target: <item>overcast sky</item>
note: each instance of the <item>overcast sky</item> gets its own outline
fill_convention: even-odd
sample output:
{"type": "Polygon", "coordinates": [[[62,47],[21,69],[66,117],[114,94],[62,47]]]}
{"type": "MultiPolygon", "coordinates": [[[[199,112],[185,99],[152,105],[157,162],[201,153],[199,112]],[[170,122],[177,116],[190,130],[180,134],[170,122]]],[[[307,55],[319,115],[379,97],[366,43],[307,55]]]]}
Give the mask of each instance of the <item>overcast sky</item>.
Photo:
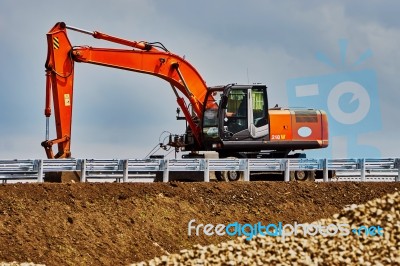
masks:
{"type": "MultiPolygon", "coordinates": [[[[43,1],[0,0],[0,159],[45,158],[45,153],[40,144],[45,138],[45,119],[44,114],[45,84],[46,34],[56,22],[63,21],[70,25],[89,30],[95,30],[132,40],[160,41],[171,51],[184,57],[197,68],[209,86],[233,83],[247,83],[260,82],[268,85],[270,107],[277,103],[281,106],[292,104],[288,81],[301,78],[331,76],[341,72],[371,70],[375,76],[371,101],[379,101],[368,131],[355,126],[343,133],[330,129],[335,138],[333,149],[335,157],[364,157],[374,153],[365,153],[363,149],[347,152],[349,143],[365,144],[375,148],[382,157],[399,157],[400,116],[399,111],[400,91],[398,77],[400,66],[400,38],[399,1],[269,1],[265,0],[235,1],[181,1],[97,0],[43,1]],[[340,40],[348,42],[344,59],[340,50],[340,40]],[[370,51],[369,56],[359,64],[354,64],[365,51],[370,51]]],[[[71,155],[77,158],[143,158],[159,141],[160,134],[165,130],[175,133],[184,133],[185,122],[175,120],[176,100],[168,83],[152,76],[102,67],[77,63],[75,68],[74,103],[71,155]]],[[[88,36],[76,33],[69,33],[73,45],[89,45],[100,47],[105,44],[88,36]]],[[[50,139],[55,137],[54,124],[52,119],[50,139]]]]}

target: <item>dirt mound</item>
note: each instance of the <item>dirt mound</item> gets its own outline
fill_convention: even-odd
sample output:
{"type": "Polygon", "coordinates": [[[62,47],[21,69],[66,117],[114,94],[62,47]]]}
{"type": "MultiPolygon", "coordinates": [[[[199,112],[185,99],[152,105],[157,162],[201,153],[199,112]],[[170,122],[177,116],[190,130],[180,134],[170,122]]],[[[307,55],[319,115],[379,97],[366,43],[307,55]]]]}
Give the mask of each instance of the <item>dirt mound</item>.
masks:
{"type": "Polygon", "coordinates": [[[227,230],[236,234],[237,230],[244,234],[241,237],[215,245],[202,246],[198,244],[191,249],[182,249],[179,254],[164,255],[145,262],[134,263],[129,266],[184,265],[300,265],[306,266],[331,265],[400,265],[400,254],[399,250],[400,236],[400,212],[396,210],[400,204],[400,193],[396,192],[367,202],[366,204],[352,205],[343,209],[340,214],[334,214],[332,218],[318,220],[310,224],[295,225],[285,224],[280,230],[277,224],[275,228],[266,224],[263,228],[258,224],[252,224],[243,225],[247,230],[241,230],[236,224],[234,230],[227,230]]]}
{"type": "Polygon", "coordinates": [[[327,218],[338,212],[346,205],[364,203],[370,200],[400,190],[400,183],[355,183],[349,182],[335,183],[259,182],[220,183],[177,183],[120,184],[116,183],[34,184],[9,184],[0,186],[0,256],[0,261],[13,261],[42,263],[49,265],[126,265],[132,262],[146,260],[169,253],[175,253],[194,244],[215,244],[231,239],[227,236],[188,236],[188,221],[195,219],[196,223],[227,224],[232,222],[249,223],[277,223],[310,222],[323,218],[327,218]]]}

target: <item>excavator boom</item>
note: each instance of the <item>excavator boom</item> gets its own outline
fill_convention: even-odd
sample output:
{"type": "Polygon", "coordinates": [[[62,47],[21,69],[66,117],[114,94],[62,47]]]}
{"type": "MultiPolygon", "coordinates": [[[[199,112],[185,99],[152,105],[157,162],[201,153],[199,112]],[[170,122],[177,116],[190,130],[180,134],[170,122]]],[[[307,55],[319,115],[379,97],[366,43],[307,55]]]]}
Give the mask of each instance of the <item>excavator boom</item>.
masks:
{"type": "Polygon", "coordinates": [[[131,41],[112,36],[97,31],[91,32],[73,27],[61,22],[55,25],[47,34],[48,51],[46,63],[46,98],[45,115],[47,119],[46,140],[41,144],[45,149],[48,158],[67,158],[71,156],[70,149],[73,97],[74,63],[80,62],[122,69],[156,76],[169,82],[177,98],[178,104],[181,108],[197,142],[200,142],[200,129],[198,123],[202,118],[203,103],[207,92],[207,87],[203,79],[194,67],[183,58],[170,52],[163,46],[146,42],[131,41]],[[67,35],[67,29],[91,35],[96,38],[130,47],[134,49],[125,49],[95,48],[88,46],[72,46],[67,35]],[[48,130],[49,118],[51,114],[51,98],[54,103],[54,110],[57,138],[49,141],[48,130]],[[54,155],[52,149],[53,144],[58,144],[58,153],[54,155]],[[193,112],[189,112],[189,104],[185,103],[185,98],[189,101],[193,112]],[[179,97],[178,90],[184,97],[179,97]]]}

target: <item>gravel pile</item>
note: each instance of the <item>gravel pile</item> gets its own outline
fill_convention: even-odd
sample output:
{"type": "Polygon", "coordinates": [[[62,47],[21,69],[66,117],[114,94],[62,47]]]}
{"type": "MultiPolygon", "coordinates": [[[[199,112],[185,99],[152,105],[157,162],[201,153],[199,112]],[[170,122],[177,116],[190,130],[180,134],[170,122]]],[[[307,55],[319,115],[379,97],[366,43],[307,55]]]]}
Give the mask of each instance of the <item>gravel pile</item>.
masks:
{"type": "Polygon", "coordinates": [[[350,205],[340,213],[335,215],[330,219],[323,219],[311,224],[320,225],[328,227],[329,231],[317,232],[315,236],[303,235],[304,231],[313,234],[305,227],[298,227],[299,231],[294,235],[284,237],[280,236],[266,236],[258,235],[249,240],[249,237],[243,236],[234,240],[215,245],[206,246],[196,245],[190,250],[183,250],[179,253],[155,258],[147,262],[142,262],[130,265],[199,265],[310,265],[400,265],[400,193],[397,192],[361,205],[350,205]],[[347,230],[334,230],[348,225],[347,230]],[[369,231],[367,236],[366,227],[369,231]],[[356,231],[352,229],[361,229],[356,231]]]}

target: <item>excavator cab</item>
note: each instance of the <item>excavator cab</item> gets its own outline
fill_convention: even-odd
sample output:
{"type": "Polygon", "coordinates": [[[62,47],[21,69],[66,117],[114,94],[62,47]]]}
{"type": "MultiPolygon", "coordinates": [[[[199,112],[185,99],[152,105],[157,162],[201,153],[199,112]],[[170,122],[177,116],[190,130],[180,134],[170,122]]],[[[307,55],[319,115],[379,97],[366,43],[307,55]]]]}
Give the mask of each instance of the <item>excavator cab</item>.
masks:
{"type": "Polygon", "coordinates": [[[269,140],[268,113],[267,93],[265,85],[229,85],[224,87],[218,87],[210,88],[206,98],[202,129],[204,142],[208,149],[215,150],[225,147],[241,145],[243,149],[243,140],[248,144],[256,140],[262,141],[269,140]]]}

